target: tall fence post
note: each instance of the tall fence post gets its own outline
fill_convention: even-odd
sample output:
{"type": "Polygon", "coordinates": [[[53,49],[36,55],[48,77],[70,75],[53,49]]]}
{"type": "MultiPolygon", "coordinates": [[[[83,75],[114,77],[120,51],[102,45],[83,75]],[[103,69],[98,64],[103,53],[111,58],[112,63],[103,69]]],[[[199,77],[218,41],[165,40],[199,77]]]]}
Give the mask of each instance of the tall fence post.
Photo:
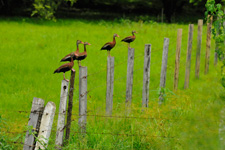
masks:
{"type": "Polygon", "coordinates": [[[38,141],[36,143],[35,150],[43,149],[47,149],[49,139],[51,132],[53,122],[55,114],[56,107],[54,103],[55,102],[48,102],[44,109],[44,111],[42,117],[39,131],[38,138],[37,137],[38,141]]]}
{"type": "MultiPolygon", "coordinates": [[[[219,50],[219,44],[215,39],[215,46],[214,59],[214,66],[216,66],[218,61],[218,55],[217,51],[219,50]]],[[[219,34],[219,30],[216,31],[216,36],[220,35],[219,34]]],[[[219,24],[219,27],[221,27],[221,24],[219,24]]],[[[219,19],[219,17],[216,18],[219,19]]]]}
{"type": "Polygon", "coordinates": [[[175,66],[174,81],[174,90],[177,90],[178,86],[179,74],[179,70],[180,56],[181,47],[182,37],[182,29],[178,29],[177,38],[176,54],[175,66]]]}
{"type": "Polygon", "coordinates": [[[144,64],[143,82],[143,86],[142,99],[142,107],[148,107],[149,97],[149,91],[150,75],[150,68],[151,52],[151,44],[145,44],[145,49],[144,64]]]}
{"type": "Polygon", "coordinates": [[[106,114],[108,115],[112,115],[113,101],[113,92],[114,84],[113,86],[114,82],[114,57],[107,57],[107,84],[106,99],[106,114]]]}
{"type": "Polygon", "coordinates": [[[63,143],[64,128],[65,124],[66,112],[67,101],[68,91],[68,84],[70,83],[65,80],[62,80],[61,87],[60,101],[58,117],[57,130],[56,134],[56,138],[55,143],[57,147],[58,148],[60,149],[62,147],[63,143]]]}
{"type": "Polygon", "coordinates": [[[221,114],[221,118],[219,128],[219,134],[220,144],[221,150],[224,150],[225,148],[225,107],[223,107],[220,114],[221,114]]]}
{"type": "Polygon", "coordinates": [[[133,80],[133,74],[134,58],[134,48],[128,48],[128,56],[127,71],[127,75],[126,90],[126,103],[129,107],[131,105],[132,97],[133,80]]]}
{"type": "MultiPolygon", "coordinates": [[[[86,131],[86,127],[87,113],[87,67],[84,67],[80,66],[79,69],[79,118],[80,116],[78,123],[80,128],[80,132],[83,133],[87,132],[86,131]]],[[[84,134],[83,135],[84,137],[84,134]]]]}
{"type": "Polygon", "coordinates": [[[163,52],[162,59],[161,73],[160,80],[160,90],[159,101],[159,105],[161,105],[164,101],[164,91],[163,89],[165,88],[166,80],[167,64],[168,54],[169,42],[169,38],[164,38],[163,52]]]}
{"type": "Polygon", "coordinates": [[[70,87],[69,92],[69,99],[68,103],[67,118],[66,131],[66,135],[65,139],[68,140],[69,140],[70,134],[71,123],[72,119],[72,115],[73,101],[74,84],[74,83],[76,71],[72,71],[71,69],[70,87]]]}
{"type": "Polygon", "coordinates": [[[191,63],[191,54],[192,48],[193,34],[193,30],[194,26],[193,24],[189,24],[189,29],[188,42],[187,55],[186,59],[186,63],[185,78],[184,89],[188,88],[189,86],[190,73],[191,63]]]}
{"type": "Polygon", "coordinates": [[[198,80],[199,78],[200,64],[201,47],[202,41],[202,33],[203,21],[204,20],[200,19],[198,21],[198,31],[197,42],[196,57],[195,72],[195,76],[198,80]]]}
{"type": "MultiPolygon", "coordinates": [[[[34,132],[38,132],[40,125],[41,117],[43,113],[44,107],[44,100],[43,100],[39,98],[34,97],[33,99],[31,111],[28,124],[28,127],[32,127],[32,128],[31,132],[34,133],[34,132]]],[[[35,142],[35,138],[32,133],[31,135],[29,131],[29,129],[26,133],[24,145],[23,150],[33,150],[34,148],[35,142]],[[31,146],[28,145],[33,145],[31,146]]]]}
{"type": "Polygon", "coordinates": [[[207,32],[206,47],[205,62],[205,72],[203,73],[207,74],[209,70],[209,62],[210,54],[211,40],[211,35],[212,21],[213,17],[211,16],[209,19],[211,20],[208,20],[207,25],[207,32]]]}

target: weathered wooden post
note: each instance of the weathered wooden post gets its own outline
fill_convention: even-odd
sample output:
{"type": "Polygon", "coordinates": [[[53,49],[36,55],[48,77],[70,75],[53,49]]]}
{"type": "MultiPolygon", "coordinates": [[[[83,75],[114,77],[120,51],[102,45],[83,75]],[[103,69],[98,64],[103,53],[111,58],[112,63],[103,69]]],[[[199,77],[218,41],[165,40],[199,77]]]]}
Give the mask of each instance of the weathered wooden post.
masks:
{"type": "Polygon", "coordinates": [[[189,86],[190,73],[191,63],[191,54],[192,48],[193,34],[193,30],[194,26],[193,24],[189,24],[189,29],[188,42],[187,55],[186,59],[186,63],[185,78],[184,89],[188,88],[189,86]]]}
{"type": "Polygon", "coordinates": [[[149,91],[150,75],[150,68],[151,52],[151,44],[145,44],[145,49],[144,64],[143,82],[143,86],[142,99],[142,107],[148,107],[149,97],[149,91]]]}
{"type": "MultiPolygon", "coordinates": [[[[43,100],[39,98],[34,97],[33,99],[31,111],[28,124],[29,125],[27,126],[32,128],[32,133],[36,132],[38,133],[40,125],[41,119],[42,113],[43,115],[44,105],[44,100],[43,100]]],[[[34,138],[33,134],[29,134],[29,129],[26,133],[24,145],[23,150],[33,150],[35,145],[35,136],[34,138]],[[29,146],[29,145],[33,145],[34,146],[29,146]]],[[[36,136],[38,135],[36,134],[35,134],[36,136]]]]}
{"type": "Polygon", "coordinates": [[[176,54],[175,66],[174,81],[174,90],[177,90],[178,86],[179,72],[180,55],[181,48],[182,36],[182,29],[178,29],[177,38],[176,54]]]}
{"type": "Polygon", "coordinates": [[[127,75],[126,90],[126,103],[129,107],[131,105],[132,97],[133,80],[133,74],[134,58],[134,48],[128,48],[128,56],[127,71],[127,75]]]}
{"type": "Polygon", "coordinates": [[[200,19],[198,21],[198,31],[197,42],[196,57],[195,73],[195,77],[199,79],[200,62],[201,47],[202,41],[202,33],[203,21],[204,20],[200,19]]]}
{"type": "Polygon", "coordinates": [[[220,142],[221,150],[224,150],[225,148],[225,106],[224,108],[222,108],[220,116],[221,114],[221,116],[219,128],[219,136],[220,142]]]}
{"type": "MultiPolygon", "coordinates": [[[[80,66],[79,69],[79,116],[80,116],[78,124],[79,124],[80,130],[81,133],[85,133],[86,132],[86,128],[87,112],[87,67],[84,67],[80,66]]],[[[84,134],[83,135],[84,137],[84,134]]]]}
{"type": "Polygon", "coordinates": [[[113,86],[114,82],[114,57],[112,57],[108,56],[107,59],[107,84],[106,99],[106,115],[112,115],[113,101],[113,94],[114,84],[113,86]]]}
{"type": "Polygon", "coordinates": [[[168,53],[169,43],[169,38],[164,38],[163,52],[162,59],[161,73],[160,80],[160,90],[159,101],[159,105],[161,105],[164,101],[164,90],[166,82],[166,78],[167,66],[168,53]]]}
{"type": "Polygon", "coordinates": [[[48,102],[44,109],[44,111],[42,117],[39,131],[38,138],[37,137],[38,141],[37,140],[36,145],[35,150],[44,149],[46,149],[48,145],[49,138],[51,133],[51,130],[54,118],[56,107],[54,103],[52,102],[48,102]]]}
{"type": "Polygon", "coordinates": [[[60,101],[58,117],[57,129],[56,136],[55,144],[57,147],[55,148],[59,149],[63,146],[63,142],[64,128],[65,124],[66,110],[67,102],[68,90],[68,86],[69,82],[65,80],[62,80],[61,87],[60,101]]]}
{"type": "Polygon", "coordinates": [[[211,35],[212,21],[213,18],[212,15],[209,19],[211,20],[208,20],[207,25],[207,35],[206,44],[206,48],[205,63],[205,69],[204,73],[207,74],[209,70],[209,62],[210,54],[211,40],[211,35]]]}
{"type": "Polygon", "coordinates": [[[71,123],[72,119],[72,115],[73,101],[74,84],[74,83],[76,71],[72,71],[71,69],[70,87],[69,92],[69,99],[68,103],[67,118],[66,132],[66,136],[65,139],[68,140],[69,140],[70,134],[71,123]]]}
{"type": "MultiPolygon", "coordinates": [[[[217,51],[219,50],[219,44],[215,39],[215,46],[214,59],[214,66],[216,66],[218,61],[218,55],[217,51]]],[[[220,31],[218,29],[216,32],[216,36],[218,36],[220,31]]],[[[219,18],[220,17],[216,18],[219,19],[219,18]]],[[[221,24],[218,25],[221,26],[221,24]]]]}

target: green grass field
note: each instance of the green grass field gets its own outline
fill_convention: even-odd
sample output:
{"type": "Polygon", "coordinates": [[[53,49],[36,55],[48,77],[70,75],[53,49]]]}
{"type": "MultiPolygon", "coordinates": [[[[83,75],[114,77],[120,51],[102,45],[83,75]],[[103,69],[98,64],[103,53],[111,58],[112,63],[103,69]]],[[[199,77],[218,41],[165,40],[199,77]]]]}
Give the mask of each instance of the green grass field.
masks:
{"type": "MultiPolygon", "coordinates": [[[[220,111],[224,104],[225,95],[224,90],[220,83],[220,64],[216,67],[213,66],[215,41],[212,39],[210,62],[210,70],[208,75],[204,75],[205,48],[206,46],[206,27],[204,24],[202,41],[200,79],[198,80],[194,78],[195,59],[197,40],[197,19],[194,23],[194,30],[190,82],[190,88],[186,90],[183,89],[184,83],[188,33],[188,24],[160,24],[153,22],[132,22],[128,20],[108,21],[99,20],[97,21],[61,19],[54,22],[23,18],[14,18],[10,19],[2,18],[0,21],[0,65],[1,69],[0,76],[1,85],[0,92],[0,109],[1,119],[0,132],[5,138],[7,143],[17,149],[21,149],[23,144],[13,144],[14,141],[23,142],[25,134],[24,131],[29,119],[29,113],[20,113],[17,111],[30,111],[33,97],[38,97],[45,100],[45,105],[48,101],[52,101],[56,103],[56,113],[59,107],[61,81],[63,78],[63,74],[53,74],[54,70],[64,63],[59,62],[62,57],[76,49],[76,40],[88,41],[91,45],[87,47],[88,57],[80,63],[88,68],[88,101],[87,134],[84,141],[79,141],[78,130],[78,110],[79,112],[78,66],[76,60],[74,67],[76,71],[73,110],[73,117],[71,138],[67,145],[64,145],[65,149],[180,149],[219,149],[218,127],[219,129],[220,111]],[[107,51],[99,51],[104,43],[111,41],[114,33],[119,35],[115,48],[111,50],[111,55],[115,57],[115,74],[113,106],[113,116],[121,116],[121,118],[115,117],[110,118],[100,117],[105,115],[106,77],[106,73],[107,51]],[[132,30],[138,31],[137,38],[131,45],[135,50],[132,111],[129,117],[134,118],[125,118],[126,114],[125,107],[127,59],[127,44],[120,42],[122,38],[131,35],[132,30]],[[148,43],[152,44],[150,84],[150,95],[149,108],[143,111],[141,107],[142,99],[142,95],[144,52],[144,46],[148,43]],[[167,92],[165,104],[160,107],[158,105],[158,92],[160,76],[164,36],[170,39],[166,84],[167,92]],[[173,91],[173,84],[175,60],[176,42],[178,27],[183,29],[180,67],[179,86],[177,91],[173,91]]],[[[53,131],[49,143],[49,149],[54,149],[55,133],[58,115],[54,117],[53,131]]],[[[66,72],[66,78],[70,79],[70,72],[66,72]]],[[[80,50],[83,51],[83,45],[80,45],[80,50]]]]}

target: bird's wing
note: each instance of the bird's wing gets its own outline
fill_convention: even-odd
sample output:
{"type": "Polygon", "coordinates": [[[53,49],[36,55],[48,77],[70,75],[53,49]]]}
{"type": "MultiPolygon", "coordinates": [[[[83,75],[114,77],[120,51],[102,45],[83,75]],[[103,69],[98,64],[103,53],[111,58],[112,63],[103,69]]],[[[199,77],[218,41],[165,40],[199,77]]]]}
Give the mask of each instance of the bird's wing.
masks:
{"type": "Polygon", "coordinates": [[[125,41],[133,39],[133,36],[129,36],[125,38],[120,41],[125,41]]]}
{"type": "Polygon", "coordinates": [[[109,43],[105,43],[103,47],[101,49],[105,48],[113,44],[111,43],[113,42],[107,42],[109,43]]]}

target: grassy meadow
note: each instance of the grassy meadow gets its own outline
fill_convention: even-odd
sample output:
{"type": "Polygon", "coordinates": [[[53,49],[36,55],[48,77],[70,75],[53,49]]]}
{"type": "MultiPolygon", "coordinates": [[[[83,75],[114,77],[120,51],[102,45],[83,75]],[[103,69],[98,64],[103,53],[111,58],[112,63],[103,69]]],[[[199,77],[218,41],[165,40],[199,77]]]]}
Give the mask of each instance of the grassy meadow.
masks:
{"type": "MultiPolygon", "coordinates": [[[[82,66],[87,66],[88,70],[88,90],[89,90],[87,102],[88,111],[87,124],[87,133],[86,138],[82,141],[79,140],[78,131],[79,92],[78,85],[79,85],[78,78],[79,70],[76,60],[74,67],[76,71],[73,110],[73,119],[71,131],[71,138],[63,149],[176,149],[180,150],[185,149],[218,149],[220,145],[218,134],[220,115],[220,111],[224,104],[225,95],[224,90],[220,83],[220,63],[217,67],[213,67],[215,42],[212,39],[209,74],[204,76],[204,68],[206,41],[206,24],[203,28],[200,73],[200,79],[195,79],[194,75],[196,47],[197,47],[197,19],[194,25],[193,46],[191,60],[190,88],[186,90],[183,89],[184,85],[185,69],[188,33],[188,24],[161,24],[154,22],[134,22],[124,19],[113,21],[107,21],[101,20],[91,21],[79,19],[59,19],[55,22],[24,18],[10,18],[12,19],[0,18],[0,70],[1,68],[0,77],[1,84],[0,93],[0,117],[0,132],[5,138],[5,143],[16,149],[22,149],[22,144],[13,144],[14,141],[19,142],[24,142],[25,130],[29,117],[29,113],[17,111],[30,111],[33,97],[41,98],[45,100],[45,104],[49,101],[53,101],[56,105],[56,113],[48,149],[54,149],[55,135],[58,117],[57,113],[59,106],[61,82],[63,78],[63,74],[53,74],[54,70],[64,63],[59,62],[66,54],[76,50],[76,42],[78,39],[82,41],[92,43],[87,48],[88,57],[81,62],[82,66]],[[113,116],[118,116],[113,118],[100,117],[105,115],[106,77],[106,72],[107,52],[99,49],[107,42],[112,41],[112,37],[115,32],[121,37],[116,39],[117,43],[110,53],[115,57],[115,72],[113,107],[113,116]],[[127,56],[127,44],[119,41],[123,38],[131,35],[132,30],[137,30],[136,39],[130,46],[135,49],[133,90],[132,109],[131,114],[126,118],[125,104],[126,86],[127,56]],[[143,111],[141,110],[142,96],[144,52],[144,46],[148,43],[152,44],[151,62],[149,108],[143,111]],[[163,45],[164,37],[170,38],[169,47],[166,87],[167,90],[165,104],[160,107],[158,105],[158,93],[160,78],[163,45]],[[183,29],[181,54],[178,91],[173,91],[173,86],[177,31],[178,27],[183,29]]],[[[66,78],[70,79],[70,72],[66,72],[66,78]]],[[[80,51],[83,51],[83,45],[79,45],[80,51]]]]}

